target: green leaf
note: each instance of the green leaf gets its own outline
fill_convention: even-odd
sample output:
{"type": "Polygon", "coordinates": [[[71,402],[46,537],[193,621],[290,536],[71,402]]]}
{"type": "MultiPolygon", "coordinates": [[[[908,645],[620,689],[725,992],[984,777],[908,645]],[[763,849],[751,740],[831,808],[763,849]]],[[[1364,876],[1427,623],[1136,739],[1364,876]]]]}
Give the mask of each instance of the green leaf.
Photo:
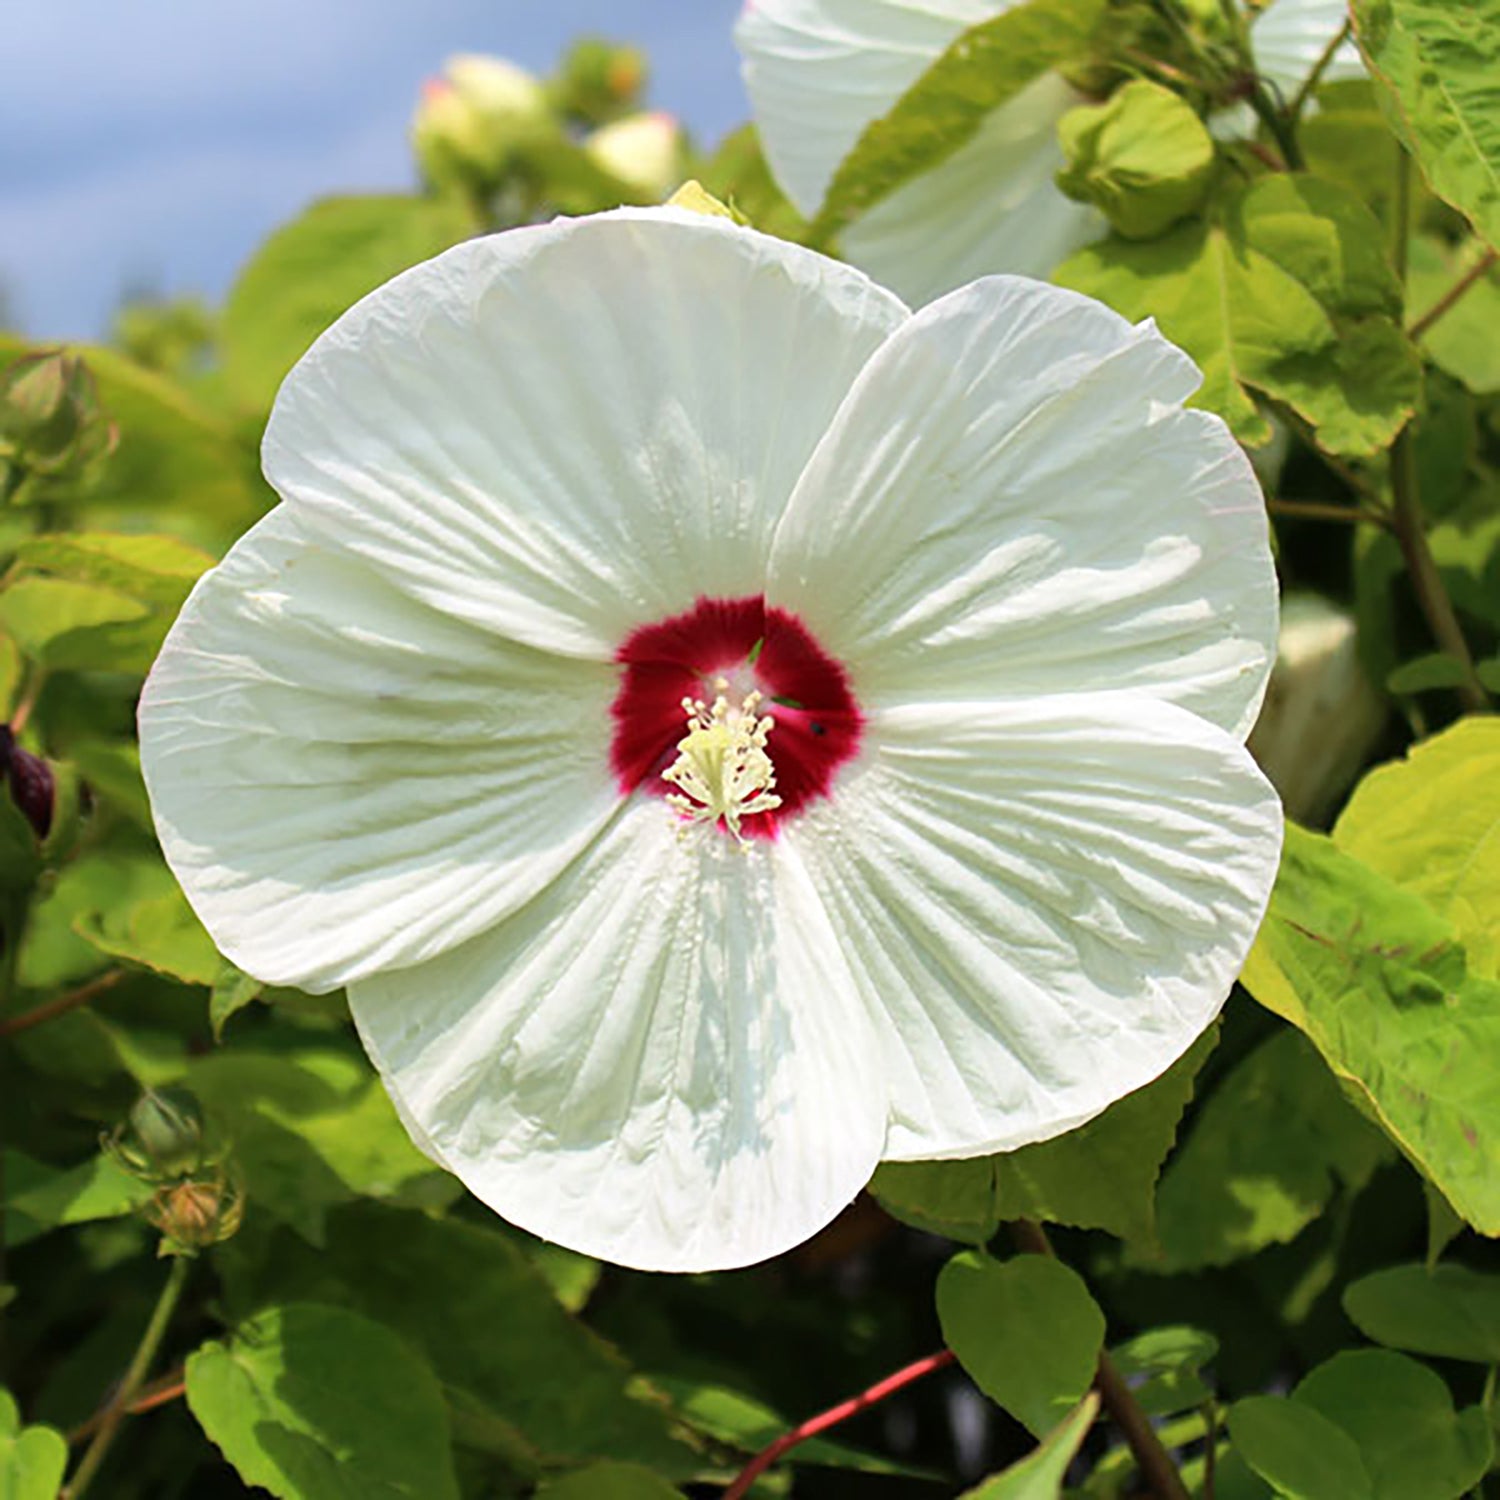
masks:
{"type": "Polygon", "coordinates": [[[213,987],[225,962],[179,890],[175,886],[164,894],[131,904],[121,903],[77,920],[75,930],[101,952],[188,984],[213,987]]]}
{"type": "Polygon", "coordinates": [[[1370,73],[1380,86],[1379,99],[1393,128],[1412,152],[1433,191],[1465,215],[1490,244],[1500,247],[1500,112],[1495,103],[1495,78],[1500,75],[1500,0],[1473,0],[1461,5],[1448,0],[1352,0],[1356,36],[1370,73]]]}
{"type": "Polygon", "coordinates": [[[1371,1480],[1373,1500],[1455,1500],[1479,1482],[1491,1463],[1492,1444],[1487,1413],[1479,1405],[1456,1414],[1447,1386],[1434,1372],[1405,1356],[1376,1349],[1342,1352],[1312,1371],[1295,1389],[1292,1399],[1317,1411],[1342,1428],[1355,1441],[1371,1480]]]}
{"type": "MultiPolygon", "coordinates": [[[[41,868],[40,846],[30,823],[14,802],[4,779],[0,777],[0,891],[27,891],[36,880],[41,868]]],[[[0,931],[4,930],[4,904],[0,902],[0,931]]]]}
{"type": "Polygon", "coordinates": [[[1441,652],[1434,652],[1404,663],[1386,676],[1386,688],[1392,694],[1403,695],[1438,689],[1451,689],[1462,685],[1467,679],[1467,671],[1457,658],[1441,652]]]}
{"type": "Polygon", "coordinates": [[[1321,837],[1289,825],[1280,870],[1267,917],[1241,980],[1259,1002],[1303,1030],[1360,1104],[1469,1222],[1488,1234],[1500,1234],[1500,1094],[1493,1085],[1500,1068],[1500,984],[1471,974],[1453,928],[1417,895],[1404,891],[1321,837]]]}
{"type": "Polygon", "coordinates": [[[823,244],[907,181],[940,164],[973,138],[986,118],[1043,73],[1087,55],[1095,28],[1104,10],[1102,0],[1026,0],[963,32],[902,96],[885,116],[870,123],[837,169],[808,236],[812,243],[823,244]]]}
{"type": "Polygon", "coordinates": [[[1358,1328],[1374,1342],[1419,1354],[1500,1366],[1500,1276],[1484,1274],[1456,1264],[1443,1264],[1430,1268],[1412,1263],[1379,1271],[1352,1284],[1344,1290],[1343,1308],[1358,1328]]]}
{"type": "Polygon", "coordinates": [[[1116,91],[1102,104],[1076,107],[1059,121],[1058,134],[1067,162],[1057,175],[1057,186],[1072,198],[1099,206],[1119,234],[1131,239],[1153,238],[1199,208],[1207,193],[1215,159],[1214,141],[1196,112],[1181,96],[1153,82],[1137,78],[1116,91]]]}
{"type": "Polygon", "coordinates": [[[67,1464],[68,1450],[63,1435],[49,1427],[36,1425],[22,1428],[18,1406],[8,1391],[0,1388],[0,1500],[56,1500],[67,1464]]]}
{"type": "Polygon", "coordinates": [[[1112,1356],[1118,1372],[1130,1383],[1136,1400],[1150,1416],[1169,1416],[1193,1408],[1212,1398],[1212,1393],[1198,1373],[1218,1355],[1219,1343],[1213,1335],[1188,1326],[1171,1326],[1151,1329],[1113,1351],[1112,1356]]]}
{"type": "Polygon", "coordinates": [[[230,383],[243,400],[255,406],[267,407],[284,376],[317,336],[357,300],[403,270],[465,239],[475,227],[460,204],[448,199],[393,195],[323,198],[271,236],[243,269],[228,296],[223,324],[225,370],[230,383]]]}
{"type": "Polygon", "coordinates": [[[233,1015],[258,999],[265,988],[262,982],[243,972],[227,960],[221,960],[219,971],[213,982],[209,1004],[210,1025],[216,1041],[221,1041],[224,1026],[233,1015]]]}
{"type": "Polygon", "coordinates": [[[1288,1028],[1259,1045],[1226,1074],[1195,1119],[1189,1136],[1165,1170],[1157,1196],[1158,1229],[1164,1259],[1151,1268],[1178,1271],[1226,1264],[1275,1244],[1289,1242],[1323,1211],[1341,1181],[1351,1193],[1363,1186],[1389,1149],[1381,1135],[1348,1104],[1318,1053],[1295,1031],[1288,1028]]]}
{"type": "Polygon", "coordinates": [[[0,592],[0,622],[30,658],[51,668],[109,668],[115,665],[112,652],[119,635],[110,628],[145,619],[150,612],[148,605],[115,590],[43,577],[21,577],[0,592]]]}
{"type": "Polygon", "coordinates": [[[1098,1397],[1091,1392],[1069,1416],[1052,1431],[1033,1452],[965,1494],[959,1500],[1059,1500],[1066,1473],[1094,1422],[1098,1411],[1098,1397]]]}
{"type": "Polygon", "coordinates": [[[1104,1319],[1081,1277],[1060,1262],[1047,1256],[1024,1254],[1002,1263],[980,1252],[963,1251],[948,1262],[937,1279],[937,1308],[945,1342],[981,1390],[1040,1437],[1050,1431],[1083,1397],[1094,1379],[1105,1334],[1104,1319]]]}
{"type": "Polygon", "coordinates": [[[1320,445],[1333,454],[1372,455],[1386,446],[1417,408],[1421,362],[1399,326],[1402,292],[1383,254],[1381,226],[1348,190],[1306,174],[1281,173],[1258,180],[1226,198],[1214,223],[1192,222],[1157,240],[1141,243],[1114,236],[1075,255],[1054,272],[1056,282],[1097,297],[1130,319],[1154,316],[1164,334],[1187,351],[1203,369],[1204,383],[1193,402],[1222,415],[1243,442],[1267,442],[1271,429],[1253,401],[1252,391],[1288,404],[1316,430],[1320,445]]]}
{"type": "Polygon", "coordinates": [[[685,1479],[701,1467],[701,1454],[677,1435],[661,1397],[632,1398],[630,1370],[617,1353],[561,1307],[517,1243],[492,1230],[360,1202],[329,1215],[326,1248],[319,1252],[282,1240],[269,1275],[275,1293],[347,1304],[390,1325],[424,1351],[451,1394],[460,1391],[466,1419],[465,1441],[480,1445],[518,1444],[549,1464],[609,1457],[646,1464],[671,1480],[685,1479]]]}
{"type": "MultiPolygon", "coordinates": [[[[795,1425],[767,1404],[727,1387],[653,1373],[650,1384],[670,1398],[677,1413],[695,1429],[716,1440],[752,1454],[761,1450],[795,1425]]],[[[860,1472],[933,1479],[938,1475],[818,1437],[799,1443],[788,1454],[786,1461],[860,1472]]]]}
{"type": "Polygon", "coordinates": [[[882,1164],[869,1188],[887,1210],[905,1223],[977,1245],[989,1241],[1003,1219],[1027,1217],[1083,1228],[1101,1228],[1127,1241],[1152,1243],[1155,1231],[1154,1189],[1161,1164],[1172,1146],[1179,1121],[1192,1095],[1194,1077],[1217,1041],[1217,1026],[1211,1026],[1160,1078],[1122,1098],[1094,1120],[1056,1139],[992,1157],[955,1161],[882,1164]]]}
{"type": "Polygon", "coordinates": [[[609,1461],[590,1465],[563,1478],[543,1483],[537,1491],[539,1500],[682,1500],[682,1493],[650,1470],[634,1464],[609,1461]]]}
{"type": "MultiPolygon", "coordinates": [[[[1500,394],[1500,342],[1493,334],[1500,321],[1500,272],[1492,268],[1466,289],[1460,301],[1436,320],[1421,336],[1421,346],[1434,363],[1477,395],[1500,394]]],[[[1414,322],[1438,304],[1486,252],[1481,242],[1471,239],[1454,248],[1432,235],[1413,236],[1409,252],[1407,304],[1414,322]]]]}
{"type": "Polygon", "coordinates": [[[151,1189],[102,1154],[70,1169],[57,1170],[32,1161],[15,1152],[5,1153],[7,1241],[13,1248],[58,1227],[127,1215],[150,1198],[151,1189]]]}
{"type": "Polygon", "coordinates": [[[25,662],[20,647],[8,633],[0,632],[0,718],[7,722],[11,719],[25,674],[25,662]]]}
{"type": "Polygon", "coordinates": [[[1265,1396],[1251,1396],[1235,1403],[1228,1412],[1229,1433],[1241,1458],[1274,1487],[1277,1495],[1288,1500],[1373,1500],[1374,1492],[1358,1446],[1348,1433],[1314,1407],[1295,1400],[1265,1396]]]}
{"type": "Polygon", "coordinates": [[[1360,782],[1335,827],[1332,837],[1340,849],[1420,898],[1451,923],[1467,951],[1469,972],[1491,980],[1500,977],[1500,719],[1476,715],[1411,748],[1406,758],[1376,768],[1360,782]]]}
{"type": "Polygon", "coordinates": [[[237,1329],[228,1343],[207,1342],[186,1363],[187,1401],[196,1419],[247,1484],[263,1487],[282,1500],[459,1500],[451,1454],[448,1417],[438,1380],[424,1360],[390,1329],[346,1310],[311,1303],[269,1308],[237,1329]]]}

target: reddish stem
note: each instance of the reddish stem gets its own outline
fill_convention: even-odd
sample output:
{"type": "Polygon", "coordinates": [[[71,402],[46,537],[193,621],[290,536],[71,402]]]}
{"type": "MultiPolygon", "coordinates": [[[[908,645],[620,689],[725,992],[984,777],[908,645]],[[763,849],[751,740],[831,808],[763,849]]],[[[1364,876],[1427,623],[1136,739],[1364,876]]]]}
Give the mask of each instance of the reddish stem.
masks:
{"type": "Polygon", "coordinates": [[[778,1438],[755,1456],[723,1494],[722,1500],[742,1500],[756,1479],[790,1449],[882,1401],[904,1387],[952,1363],[955,1358],[951,1350],[945,1349],[910,1364],[883,1379],[859,1394],[805,1421],[778,1438]]]}
{"type": "Polygon", "coordinates": [[[50,1020],[88,1003],[118,984],[125,977],[122,969],[112,969],[57,998],[18,1015],[0,1018],[0,1037],[13,1035],[50,1020]]]}

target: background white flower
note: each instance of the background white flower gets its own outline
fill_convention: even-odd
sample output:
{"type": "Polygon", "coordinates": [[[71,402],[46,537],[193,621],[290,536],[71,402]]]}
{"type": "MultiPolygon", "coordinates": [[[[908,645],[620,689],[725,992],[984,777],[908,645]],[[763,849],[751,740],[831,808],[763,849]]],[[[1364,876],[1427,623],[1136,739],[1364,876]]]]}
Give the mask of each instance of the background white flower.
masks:
{"type": "MultiPolygon", "coordinates": [[[[1102,214],[1061,194],[1052,178],[1064,160],[1056,137],[1059,119],[1086,99],[1057,74],[1047,74],[988,117],[972,140],[932,170],[904,184],[843,231],[839,242],[846,257],[917,306],[988,272],[1045,276],[1066,256],[1108,229],[1102,214]]],[[[769,164],[788,197],[808,217],[816,213],[838,166],[869,124],[886,113],[963,31],[1010,9],[1016,0],[747,0],[735,31],[755,120],[769,164]]],[[[1252,36],[1258,64],[1279,88],[1293,92],[1348,16],[1343,0],[1277,0],[1255,20],[1252,36]]],[[[1361,70],[1356,48],[1346,42],[1325,78],[1357,76],[1361,70]]]]}
{"type": "Polygon", "coordinates": [[[1277,616],[1263,505],[1246,460],[1217,418],[1180,407],[1199,375],[1179,350],[1083,297],[1022,279],[990,278],[914,314],[854,269],[718,219],[671,210],[626,210],[473,241],[397,278],[344,315],[287,378],[266,433],[264,467],[284,500],[197,586],[141,698],[142,759],[164,848],[193,904],[227,955],[258,977],[322,990],[345,984],[359,1029],[415,1139],[509,1220],[581,1250],[642,1268],[703,1269],[748,1263],[792,1246],[832,1218],[882,1160],[982,1154],[1061,1133],[1162,1072],[1216,1013],[1251,944],[1277,866],[1280,809],[1241,744],[1263,694],[1277,616]],[[780,808],[746,816],[747,851],[721,829],[674,818],[661,775],[688,729],[680,698],[765,691],[780,808]]]}

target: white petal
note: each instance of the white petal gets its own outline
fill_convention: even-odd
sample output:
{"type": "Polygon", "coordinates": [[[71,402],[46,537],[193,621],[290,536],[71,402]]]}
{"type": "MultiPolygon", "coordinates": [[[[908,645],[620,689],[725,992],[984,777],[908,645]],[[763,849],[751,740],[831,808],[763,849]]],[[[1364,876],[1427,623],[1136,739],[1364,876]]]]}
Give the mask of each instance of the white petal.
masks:
{"type": "MultiPolygon", "coordinates": [[[[1349,16],[1348,0],[1277,0],[1255,18],[1251,31],[1253,50],[1259,70],[1289,97],[1299,88],[1349,16]]],[[[1362,77],[1366,74],[1355,42],[1345,39],[1321,77],[1328,82],[1362,77]]]]}
{"type": "Polygon", "coordinates": [[[1014,99],[988,116],[972,140],[937,167],[907,182],[845,230],[840,241],[846,257],[917,307],[978,277],[997,271],[1044,277],[1067,256],[1107,231],[1107,222],[1096,210],[1067,198],[1054,184],[1054,174],[1065,162],[1057,136],[1057,124],[1067,111],[1087,101],[1060,76],[1050,73],[1034,81],[1014,99]]]}
{"type": "Polygon", "coordinates": [[[537,892],[605,823],[619,800],[607,760],[616,670],[609,664],[546,656],[449,617],[399,592],[362,563],[310,540],[284,505],[255,527],[198,585],[174,626],[143,691],[139,713],[142,763],[163,848],[191,903],[224,953],[260,979],[326,991],[372,969],[422,960],[491,925],[537,892]]]}
{"type": "Polygon", "coordinates": [[[1013,0],[782,0],[747,0],[734,32],[742,56],[744,80],[768,162],[781,185],[805,215],[816,212],[836,168],[871,121],[883,116],[964,29],[1004,12],[1013,0]]]}
{"type": "Polygon", "coordinates": [[[1179,703],[1243,737],[1256,716],[1274,651],[1277,598],[1263,502],[1249,463],[1217,417],[1178,407],[1199,382],[1198,370],[1148,322],[1135,328],[1093,300],[1016,278],[987,278],[924,309],[892,337],[866,368],[804,474],[775,541],[768,600],[800,613],[824,648],[847,664],[862,703],[1130,687],[1179,703]]]}
{"type": "Polygon", "coordinates": [[[868,755],[831,798],[787,826],[783,837],[802,857],[854,961],[870,1013],[882,1030],[893,1112],[886,1159],[972,1156],[1016,1147],[1069,1130],[1161,1073],[1209,1023],[1226,997],[1259,925],[1276,871],[1282,820],[1274,793],[1241,745],[1194,715],[1137,694],[1096,694],[982,704],[913,705],[874,716],[868,755]]]}
{"type": "Polygon", "coordinates": [[[509,232],[462,245],[397,277],[345,314],[286,378],[263,445],[266,473],[312,535],[366,560],[412,596],[541,649],[608,658],[633,627],[686,609],[697,596],[760,593],[769,537],[805,460],[863,362],[907,311],[854,269],[714,217],[673,210],[625,211],[509,232]]]}
{"type": "Polygon", "coordinates": [[[828,1222],[863,1186],[879,1157],[888,1109],[874,1037],[827,919],[798,861],[779,845],[760,843],[745,851],[706,828],[680,839],[662,802],[642,798],[631,801],[601,840],[528,907],[487,934],[427,965],[371,977],[350,987],[350,1003],[365,1043],[401,1108],[444,1162],[488,1206],[529,1231],[594,1256],[645,1269],[704,1270],[749,1264],[793,1247],[828,1222]]]}

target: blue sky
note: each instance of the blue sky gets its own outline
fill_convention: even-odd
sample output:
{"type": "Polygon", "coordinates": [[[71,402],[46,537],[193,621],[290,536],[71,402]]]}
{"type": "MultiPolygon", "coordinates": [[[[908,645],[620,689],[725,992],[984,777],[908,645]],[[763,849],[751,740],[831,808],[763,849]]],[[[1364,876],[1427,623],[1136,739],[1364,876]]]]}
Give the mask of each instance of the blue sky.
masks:
{"type": "Polygon", "coordinates": [[[454,51],[490,51],[547,72],[569,40],[584,32],[615,37],[645,47],[653,63],[650,102],[682,117],[701,142],[710,142],[749,116],[730,33],[740,0],[51,0],[10,0],[0,44],[0,277],[11,321],[39,339],[96,337],[127,287],[221,298],[237,268],[269,230],[322,192],[406,187],[414,180],[404,133],[420,82],[454,51]]]}

